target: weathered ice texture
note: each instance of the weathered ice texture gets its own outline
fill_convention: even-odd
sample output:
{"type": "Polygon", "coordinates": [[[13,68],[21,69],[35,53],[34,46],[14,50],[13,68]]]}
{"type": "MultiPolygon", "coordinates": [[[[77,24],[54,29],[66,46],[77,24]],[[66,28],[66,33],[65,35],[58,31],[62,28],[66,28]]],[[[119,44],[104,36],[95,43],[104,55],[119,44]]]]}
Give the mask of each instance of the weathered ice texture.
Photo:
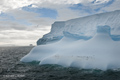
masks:
{"type": "Polygon", "coordinates": [[[57,41],[63,38],[64,35],[63,32],[67,32],[73,34],[81,36],[89,37],[93,37],[96,33],[96,26],[101,25],[107,25],[111,27],[111,38],[116,41],[119,41],[120,39],[120,35],[119,37],[120,33],[120,10],[116,10],[118,11],[109,12],[105,13],[97,14],[90,16],[79,18],[73,19],[66,21],[56,22],[52,24],[51,32],[47,34],[44,35],[43,38],[41,38],[37,41],[37,45],[49,43],[55,41],[57,41]]]}

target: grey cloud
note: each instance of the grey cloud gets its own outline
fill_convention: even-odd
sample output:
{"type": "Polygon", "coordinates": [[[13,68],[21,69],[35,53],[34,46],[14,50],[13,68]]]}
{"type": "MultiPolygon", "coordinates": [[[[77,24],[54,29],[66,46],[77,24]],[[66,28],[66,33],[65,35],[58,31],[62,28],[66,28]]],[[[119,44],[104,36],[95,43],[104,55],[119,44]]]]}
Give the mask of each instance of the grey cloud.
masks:
{"type": "Polygon", "coordinates": [[[31,43],[35,45],[37,40],[41,37],[43,37],[41,36],[48,32],[49,31],[41,31],[37,30],[31,31],[20,30],[22,31],[18,30],[3,30],[5,31],[0,31],[0,45],[4,44],[8,44],[21,45],[29,45],[31,43]]]}
{"type": "Polygon", "coordinates": [[[29,19],[28,21],[34,24],[38,24],[40,26],[50,26],[55,20],[48,18],[36,18],[34,19],[29,19]]]}
{"type": "Polygon", "coordinates": [[[39,27],[42,26],[40,27],[49,26],[56,20],[54,19],[48,18],[44,18],[38,17],[38,14],[37,13],[29,12],[18,9],[16,9],[6,12],[12,15],[18,20],[24,20],[29,23],[33,25],[27,27],[31,27],[35,25],[39,25],[39,27]]]}
{"type": "MultiPolygon", "coordinates": [[[[35,13],[29,12],[17,9],[14,9],[16,10],[12,10],[5,13],[9,14],[10,14],[10,15],[15,17],[17,21],[18,19],[17,23],[16,21],[8,20],[6,20],[2,21],[2,19],[4,19],[4,18],[2,18],[0,18],[1,20],[0,19],[0,30],[7,30],[11,29],[22,30],[32,30],[33,29],[34,31],[34,27],[36,30],[36,27],[34,26],[39,25],[39,27],[44,28],[44,26],[46,26],[50,27],[50,26],[55,20],[49,18],[45,18],[35,17],[38,15],[35,13]],[[18,22],[20,20],[24,20],[29,23],[33,25],[20,24],[22,23],[18,22]]],[[[5,17],[5,19],[7,18],[5,17]]]]}
{"type": "Polygon", "coordinates": [[[25,30],[26,28],[26,26],[18,23],[17,22],[9,21],[0,21],[0,30],[7,30],[14,29],[21,30],[25,30]]]}
{"type": "Polygon", "coordinates": [[[115,0],[113,4],[110,5],[103,8],[102,10],[105,11],[109,11],[120,10],[120,0],[115,0]]]}

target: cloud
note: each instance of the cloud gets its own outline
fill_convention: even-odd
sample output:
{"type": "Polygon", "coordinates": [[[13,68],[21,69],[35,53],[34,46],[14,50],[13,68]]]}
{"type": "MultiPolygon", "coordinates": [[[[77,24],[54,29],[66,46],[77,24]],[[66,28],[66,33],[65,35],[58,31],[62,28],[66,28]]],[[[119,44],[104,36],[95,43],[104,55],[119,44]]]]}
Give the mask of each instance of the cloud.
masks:
{"type": "Polygon", "coordinates": [[[23,30],[27,30],[31,29],[32,30],[33,29],[34,31],[34,26],[39,25],[39,27],[49,26],[50,28],[51,22],[52,24],[55,20],[50,18],[46,18],[38,17],[38,14],[33,12],[29,12],[19,9],[15,9],[13,10],[7,11],[7,12],[1,15],[0,20],[0,30],[3,30],[8,29],[6,30],[10,29],[23,30]]]}
{"type": "Polygon", "coordinates": [[[26,26],[15,22],[9,21],[0,21],[0,30],[7,30],[14,29],[21,30],[25,30],[26,28],[26,26]]]}
{"type": "Polygon", "coordinates": [[[38,14],[38,18],[39,17],[51,18],[56,19],[57,15],[57,11],[55,9],[45,8],[33,7],[32,3],[31,5],[29,5],[25,7],[22,8],[22,10],[30,12],[33,12],[38,14]]]}
{"type": "Polygon", "coordinates": [[[48,32],[49,32],[49,28],[46,28],[46,30],[41,30],[41,31],[38,29],[33,31],[29,31],[21,30],[22,31],[16,30],[8,30],[0,31],[0,45],[8,44],[11,45],[9,44],[14,45],[21,45],[19,46],[32,44],[36,45],[36,41],[41,37],[42,37],[42,35],[48,32]]]}
{"type": "Polygon", "coordinates": [[[110,5],[103,8],[102,10],[108,11],[119,10],[120,10],[120,6],[119,3],[120,5],[120,0],[115,0],[114,3],[113,3],[110,5]]]}
{"type": "Polygon", "coordinates": [[[95,3],[92,5],[97,5],[106,3],[113,4],[111,3],[115,1],[113,0],[1,0],[0,3],[1,4],[0,7],[0,11],[6,11],[6,10],[19,8],[33,4],[32,7],[36,7],[40,5],[43,5],[44,3],[48,3],[47,7],[48,5],[50,8],[51,4],[55,5],[53,4],[60,5],[64,5],[75,4],[79,4],[88,5],[89,6],[90,5],[91,7],[91,3],[95,3]]]}
{"type": "MultiPolygon", "coordinates": [[[[87,3],[87,0],[84,0],[84,1],[78,4],[73,4],[72,6],[68,7],[73,10],[80,10],[78,11],[85,13],[89,13],[86,15],[90,15],[98,13],[105,12],[105,11],[105,10],[101,10],[104,9],[106,7],[108,7],[112,5],[115,1],[116,0],[90,0],[92,1],[89,0],[87,3]]],[[[106,12],[108,11],[106,9],[106,11],[106,12]]],[[[114,9],[113,8],[113,10],[114,10],[114,9]]]]}
{"type": "Polygon", "coordinates": [[[30,43],[35,44],[38,39],[39,38],[43,36],[44,34],[49,32],[51,27],[50,27],[53,22],[56,21],[62,21],[69,20],[69,19],[81,17],[98,13],[110,11],[116,10],[120,10],[120,5],[119,7],[120,1],[118,0],[1,0],[0,3],[0,36],[1,40],[0,41],[0,45],[5,44],[14,44],[18,45],[18,43],[22,44],[27,45],[30,43]],[[19,37],[18,35],[19,33],[19,37]],[[8,40],[10,41],[7,41],[8,40]]]}
{"type": "MultiPolygon", "coordinates": [[[[6,11],[4,12],[9,11],[14,9],[18,9],[23,8],[21,9],[26,10],[26,14],[28,12],[29,14],[31,10],[33,13],[31,14],[37,13],[37,16],[46,17],[50,17],[55,19],[56,18],[56,20],[62,20],[66,19],[65,20],[73,18],[82,16],[82,13],[90,14],[94,14],[98,12],[99,12],[103,11],[101,9],[114,3],[116,1],[114,0],[16,0],[18,1],[14,0],[2,0],[0,3],[3,5],[0,5],[0,10],[2,11],[6,11]],[[81,7],[79,6],[75,6],[79,9],[77,10],[71,10],[68,8],[74,5],[78,5],[79,4],[83,5],[81,7]],[[70,13],[72,14],[68,14],[68,16],[66,15],[68,11],[70,13]],[[63,18],[64,15],[65,18],[63,18]],[[71,17],[71,18],[69,18],[67,17],[71,17]],[[49,14],[46,13],[51,13],[49,14]],[[39,11],[39,15],[38,13],[39,11]],[[56,15],[57,13],[58,15],[56,15]],[[63,16],[61,16],[62,14],[63,16]],[[74,16],[72,17],[70,16],[74,16]],[[62,10],[63,9],[65,10],[62,10]],[[47,12],[48,11],[50,12],[47,12]],[[40,13],[41,12],[43,13],[40,13]],[[47,15],[49,16],[46,16],[47,15]],[[58,19],[57,17],[58,16],[58,19]]],[[[21,13],[17,13],[19,14],[17,15],[22,14],[22,12],[25,14],[24,11],[20,10],[22,11],[19,11],[21,13]]],[[[26,18],[27,16],[27,15],[25,16],[26,18]]],[[[29,16],[30,18],[30,15],[28,15],[29,16]]]]}
{"type": "Polygon", "coordinates": [[[16,10],[12,10],[8,11],[9,14],[14,15],[14,17],[18,20],[23,20],[27,21],[27,22],[32,24],[36,23],[37,24],[41,24],[45,25],[46,24],[49,24],[50,26],[51,20],[53,23],[53,20],[56,21],[53,19],[52,19],[48,17],[49,18],[40,17],[39,14],[41,13],[38,13],[30,12],[19,9],[14,9],[16,10]],[[18,15],[19,15],[19,16],[18,17],[18,15]],[[33,22],[32,23],[32,21],[33,21],[33,22]],[[35,23],[35,21],[36,21],[36,22],[35,23]],[[44,24],[43,23],[44,23],[46,23],[44,24]]]}

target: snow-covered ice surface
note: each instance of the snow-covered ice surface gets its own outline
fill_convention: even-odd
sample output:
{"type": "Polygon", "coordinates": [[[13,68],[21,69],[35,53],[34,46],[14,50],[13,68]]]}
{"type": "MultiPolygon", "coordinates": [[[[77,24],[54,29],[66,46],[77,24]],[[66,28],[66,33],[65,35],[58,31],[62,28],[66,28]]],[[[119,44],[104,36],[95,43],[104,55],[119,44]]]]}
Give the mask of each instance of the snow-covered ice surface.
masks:
{"type": "Polygon", "coordinates": [[[56,37],[63,36],[59,41],[44,45],[39,45],[33,48],[30,53],[25,56],[20,60],[23,62],[29,62],[36,61],[40,61],[39,65],[48,64],[56,64],[61,65],[67,67],[75,67],[87,69],[99,69],[103,70],[112,69],[116,69],[120,68],[120,47],[119,34],[120,32],[119,27],[120,29],[119,23],[120,25],[119,21],[120,11],[114,11],[114,12],[99,14],[82,18],[75,19],[64,22],[59,22],[62,24],[59,26],[58,24],[54,23],[51,32],[56,33],[58,32],[58,34],[54,34],[50,33],[45,36],[51,37],[51,34],[52,36],[56,37]],[[67,26],[64,26],[64,30],[61,29],[60,26],[64,25],[64,24],[67,26]],[[58,25],[59,27],[58,30],[57,29],[58,25]],[[59,32],[60,30],[60,34],[59,32]]]}

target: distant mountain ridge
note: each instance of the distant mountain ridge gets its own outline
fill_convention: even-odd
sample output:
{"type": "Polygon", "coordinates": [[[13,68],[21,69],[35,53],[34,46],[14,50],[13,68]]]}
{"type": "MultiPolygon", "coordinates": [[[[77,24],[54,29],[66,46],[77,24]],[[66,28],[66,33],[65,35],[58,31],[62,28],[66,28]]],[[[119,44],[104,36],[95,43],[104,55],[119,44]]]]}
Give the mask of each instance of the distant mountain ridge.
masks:
{"type": "Polygon", "coordinates": [[[96,26],[103,25],[107,25],[111,27],[111,37],[112,39],[117,41],[120,40],[120,35],[119,37],[120,33],[120,10],[116,10],[116,11],[109,12],[97,14],[89,16],[78,18],[65,21],[61,21],[55,22],[52,24],[51,31],[47,34],[46,34],[41,38],[37,41],[37,45],[45,44],[55,41],[62,39],[65,35],[64,32],[69,33],[69,35],[73,35],[71,36],[75,35],[84,37],[84,36],[90,38],[88,37],[93,37],[96,33],[97,29],[96,31],[96,26]]]}

